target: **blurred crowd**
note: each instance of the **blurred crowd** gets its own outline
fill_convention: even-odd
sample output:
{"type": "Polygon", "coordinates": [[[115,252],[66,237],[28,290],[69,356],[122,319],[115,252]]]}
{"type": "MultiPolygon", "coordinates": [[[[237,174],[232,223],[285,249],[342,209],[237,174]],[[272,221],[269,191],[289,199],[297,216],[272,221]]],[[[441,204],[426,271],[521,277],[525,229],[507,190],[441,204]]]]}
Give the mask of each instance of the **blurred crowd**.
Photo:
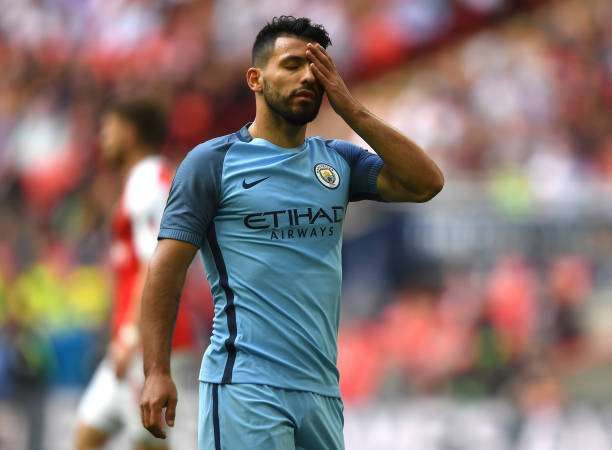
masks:
{"type": "MultiPolygon", "coordinates": [[[[345,293],[345,327],[341,336],[341,365],[345,398],[356,403],[378,398],[429,393],[474,398],[517,394],[515,384],[544,371],[556,384],[610,363],[609,334],[606,330],[612,296],[612,205],[607,201],[612,191],[609,163],[612,153],[612,36],[609,25],[612,15],[612,2],[594,0],[553,2],[453,42],[432,54],[423,55],[359,88],[358,98],[418,142],[441,163],[446,177],[445,190],[429,205],[405,211],[398,227],[390,214],[376,233],[357,245],[347,241],[348,259],[377,259],[384,269],[361,269],[349,263],[345,293]]],[[[358,143],[364,142],[330,115],[315,125],[317,134],[328,135],[341,128],[344,137],[358,143]]],[[[384,217],[384,210],[374,208],[375,214],[384,217]]],[[[599,392],[610,399],[612,391],[599,392]]]]}
{"type": "MultiPolygon", "coordinates": [[[[463,399],[507,395],[526,407],[560,400],[561,380],[609,362],[606,328],[612,318],[606,299],[611,297],[612,208],[604,202],[612,187],[612,3],[605,0],[514,1],[508,0],[364,0],[285,1],[281,11],[276,1],[220,0],[0,0],[0,279],[0,400],[19,392],[18,386],[41,385],[40,395],[50,385],[83,386],[103,349],[111,298],[107,263],[108,223],[120,188],[117,175],[99,163],[97,138],[100,115],[110,100],[127,96],[153,96],[166,106],[171,131],[163,154],[176,164],[194,144],[238,128],[253,117],[254,103],[243,82],[254,34],[271,16],[286,13],[308,16],[327,27],[334,42],[330,52],[359,99],[423,146],[443,168],[448,182],[440,199],[414,213],[428,217],[447,210],[446,221],[463,210],[463,226],[444,252],[414,247],[404,236],[415,232],[410,210],[401,211],[400,227],[359,228],[379,212],[378,207],[360,206],[358,219],[347,223],[344,307],[339,359],[344,397],[351,406],[377,399],[442,393],[463,399]],[[526,235],[522,226],[539,216],[538,232],[530,231],[533,246],[497,246],[507,229],[474,236],[476,222],[492,217],[512,225],[511,232],[526,235]],[[597,238],[588,250],[555,230],[559,219],[592,224],[597,238]],[[551,254],[537,253],[539,236],[555,236],[551,254]],[[456,252],[468,238],[479,248],[456,252]],[[470,180],[466,195],[458,180],[470,180]]],[[[310,132],[362,142],[326,107],[310,132]]]]}

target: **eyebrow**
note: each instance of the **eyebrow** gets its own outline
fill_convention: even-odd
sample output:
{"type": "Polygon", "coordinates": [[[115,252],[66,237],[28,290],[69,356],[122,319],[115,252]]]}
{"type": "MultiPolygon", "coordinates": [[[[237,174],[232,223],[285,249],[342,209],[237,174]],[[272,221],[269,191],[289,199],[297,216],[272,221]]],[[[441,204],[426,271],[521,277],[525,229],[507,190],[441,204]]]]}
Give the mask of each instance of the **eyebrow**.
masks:
{"type": "Polygon", "coordinates": [[[280,61],[281,63],[290,62],[302,62],[306,60],[306,58],[301,56],[295,55],[285,55],[287,56],[282,56],[280,57],[280,61]]]}

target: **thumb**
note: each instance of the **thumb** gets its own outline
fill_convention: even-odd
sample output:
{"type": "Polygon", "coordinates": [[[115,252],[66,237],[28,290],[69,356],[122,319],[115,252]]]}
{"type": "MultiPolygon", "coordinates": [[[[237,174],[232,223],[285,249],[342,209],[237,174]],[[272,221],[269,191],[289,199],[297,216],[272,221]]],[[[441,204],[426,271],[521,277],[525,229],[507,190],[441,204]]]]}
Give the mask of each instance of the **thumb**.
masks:
{"type": "Polygon", "coordinates": [[[172,397],[168,399],[168,401],[165,413],[165,419],[168,426],[173,427],[174,425],[176,411],[177,399],[176,397],[172,397]]]}

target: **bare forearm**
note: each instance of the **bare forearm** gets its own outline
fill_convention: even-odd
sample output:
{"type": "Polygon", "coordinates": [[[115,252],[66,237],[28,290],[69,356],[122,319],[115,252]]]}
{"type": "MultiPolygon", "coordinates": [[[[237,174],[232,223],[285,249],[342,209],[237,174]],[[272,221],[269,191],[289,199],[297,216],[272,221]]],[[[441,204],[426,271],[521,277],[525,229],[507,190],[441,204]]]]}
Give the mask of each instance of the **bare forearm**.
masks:
{"type": "Polygon", "coordinates": [[[144,364],[144,370],[146,375],[153,371],[166,373],[170,373],[170,359],[172,336],[177,314],[180,295],[184,281],[185,275],[178,276],[167,267],[164,267],[153,259],[151,263],[147,280],[144,286],[141,315],[141,328],[144,364]]]}
{"type": "Polygon", "coordinates": [[[145,376],[152,372],[165,373],[170,373],[170,358],[172,335],[178,309],[180,295],[184,283],[187,270],[198,248],[188,243],[167,239],[159,242],[156,250],[151,260],[148,273],[143,292],[140,324],[145,376]]]}
{"type": "Polygon", "coordinates": [[[377,117],[357,102],[353,103],[347,114],[343,114],[343,118],[351,128],[371,146],[383,160],[385,164],[383,170],[384,175],[391,178],[407,191],[414,194],[412,200],[428,200],[440,191],[444,183],[444,178],[442,172],[431,158],[416,144],[406,136],[377,117]]]}

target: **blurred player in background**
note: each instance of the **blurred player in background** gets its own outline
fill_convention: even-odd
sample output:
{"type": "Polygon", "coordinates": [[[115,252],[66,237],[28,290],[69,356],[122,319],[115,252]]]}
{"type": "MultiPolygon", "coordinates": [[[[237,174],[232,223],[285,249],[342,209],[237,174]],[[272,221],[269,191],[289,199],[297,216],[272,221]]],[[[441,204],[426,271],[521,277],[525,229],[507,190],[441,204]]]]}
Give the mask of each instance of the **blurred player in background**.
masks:
{"type": "MultiPolygon", "coordinates": [[[[102,448],[111,437],[122,428],[126,430],[135,449],[168,449],[168,444],[155,438],[143,428],[138,418],[138,399],[143,381],[139,329],[140,299],[148,262],[154,251],[159,224],[169,190],[172,171],[158,154],[166,138],[166,120],[163,112],[155,103],[141,99],[114,104],[103,117],[101,135],[101,148],[104,162],[119,171],[123,184],[121,196],[113,217],[110,256],[114,277],[114,309],[111,327],[112,338],[106,356],[95,373],[81,401],[78,411],[78,422],[75,439],[76,450],[102,448]]],[[[193,345],[193,333],[187,315],[182,311],[177,321],[173,343],[176,365],[187,367],[193,345]]]]}
{"type": "Polygon", "coordinates": [[[370,113],[349,92],[325,48],[331,43],[323,26],[312,24],[309,19],[281,16],[260,30],[253,47],[253,64],[245,78],[256,99],[256,119],[235,133],[203,143],[189,153],[177,171],[161,225],[158,246],[151,263],[143,295],[142,327],[146,381],[141,400],[142,423],[155,435],[164,438],[163,421],[172,426],[175,418],[176,392],[170,371],[170,345],[173,326],[185,272],[199,248],[203,256],[215,300],[213,336],[203,361],[200,376],[199,450],[343,449],[343,414],[336,363],[340,304],[342,224],[348,201],[365,200],[425,202],[442,190],[443,175],[434,162],[412,141],[370,113]],[[345,141],[305,138],[307,124],[316,118],[324,93],[337,114],[377,152],[378,156],[345,141]]]}

